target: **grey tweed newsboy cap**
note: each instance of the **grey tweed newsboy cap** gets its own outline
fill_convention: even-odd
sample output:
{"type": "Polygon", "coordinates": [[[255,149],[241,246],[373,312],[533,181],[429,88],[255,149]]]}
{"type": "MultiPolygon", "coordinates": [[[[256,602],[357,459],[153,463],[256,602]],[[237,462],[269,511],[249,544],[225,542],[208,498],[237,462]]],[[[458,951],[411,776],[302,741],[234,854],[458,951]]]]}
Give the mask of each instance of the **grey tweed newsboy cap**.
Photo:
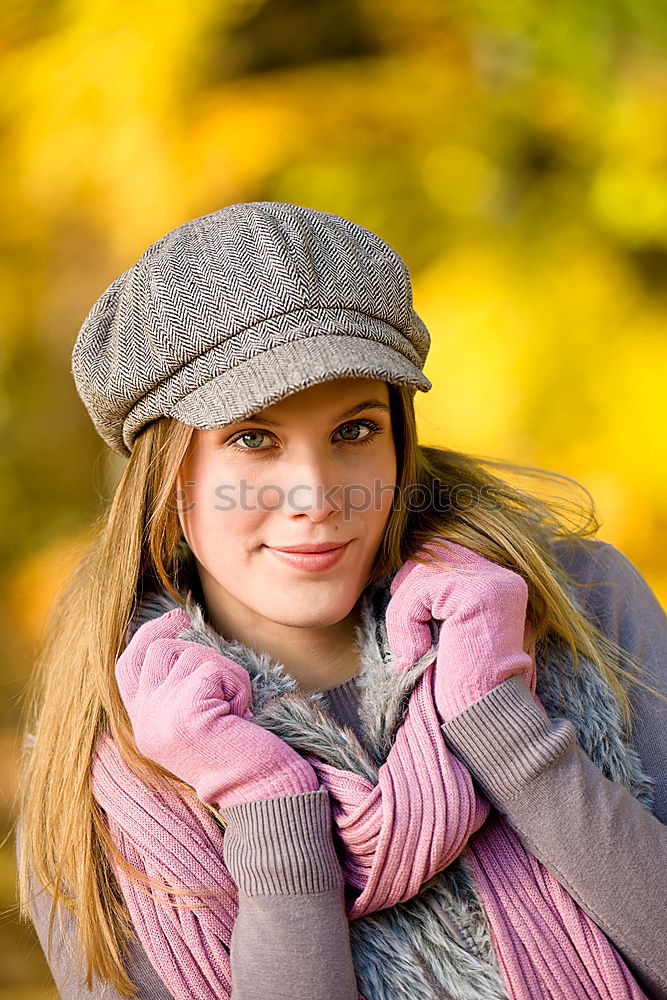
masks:
{"type": "Polygon", "coordinates": [[[165,414],[195,427],[209,429],[241,420],[300,389],[337,377],[356,376],[376,378],[426,391],[432,386],[422,371],[430,344],[428,330],[413,309],[410,274],[401,256],[377,235],[352,222],[328,213],[284,203],[256,202],[231,205],[177,227],[148,248],[137,261],[106,289],[85,319],[74,345],[71,360],[76,388],[99,434],[113,450],[129,456],[138,433],[147,424],[165,414]]]}

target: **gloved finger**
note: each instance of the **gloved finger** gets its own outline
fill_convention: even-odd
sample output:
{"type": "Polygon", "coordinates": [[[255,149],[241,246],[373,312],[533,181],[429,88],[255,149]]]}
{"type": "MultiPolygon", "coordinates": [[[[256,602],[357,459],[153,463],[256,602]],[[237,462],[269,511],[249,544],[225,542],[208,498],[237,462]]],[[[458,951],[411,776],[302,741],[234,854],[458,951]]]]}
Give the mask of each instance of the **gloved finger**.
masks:
{"type": "Polygon", "coordinates": [[[498,566],[493,561],[468,547],[452,541],[448,541],[433,546],[432,550],[439,560],[452,567],[457,566],[482,570],[498,566]]]}
{"type": "Polygon", "coordinates": [[[161,638],[173,638],[190,625],[190,618],[184,610],[177,608],[141,625],[117,660],[115,668],[116,677],[124,702],[132,699],[136,694],[146,653],[152,642],[161,638]]]}
{"type": "Polygon", "coordinates": [[[190,641],[171,638],[157,638],[150,645],[146,652],[141,670],[139,685],[139,691],[150,691],[164,683],[167,678],[172,675],[178,664],[184,666],[189,663],[189,670],[185,668],[184,673],[192,672],[202,659],[201,650],[209,649],[200,644],[190,641]]]}
{"type": "Polygon", "coordinates": [[[408,559],[393,576],[390,587],[390,594],[393,596],[401,585],[409,578],[412,573],[418,570],[418,566],[419,565],[408,559]]]}
{"type": "Polygon", "coordinates": [[[430,610],[419,601],[403,601],[393,597],[387,606],[385,620],[388,644],[398,670],[410,669],[419,657],[429,650],[431,643],[431,632],[428,623],[431,618],[430,610]]]}
{"type": "Polygon", "coordinates": [[[203,697],[215,696],[230,703],[232,713],[240,716],[249,706],[252,700],[252,688],[249,674],[245,669],[213,648],[199,643],[187,643],[188,648],[181,653],[166,681],[167,686],[176,688],[187,676],[196,676],[201,680],[203,697]]]}
{"type": "Polygon", "coordinates": [[[430,550],[425,547],[417,551],[417,555],[428,560],[428,564],[420,562],[415,559],[408,559],[393,576],[390,587],[390,593],[393,597],[399,590],[404,591],[408,589],[418,589],[429,586],[428,582],[433,573],[442,567],[432,561],[433,556],[430,550]]]}
{"type": "Polygon", "coordinates": [[[168,639],[156,639],[146,652],[140,680],[140,688],[148,690],[162,683],[176,671],[182,677],[198,668],[200,663],[218,661],[225,670],[228,686],[233,686],[235,691],[240,688],[249,690],[250,683],[248,672],[238,664],[225,656],[216,649],[203,643],[190,640],[168,639]]]}
{"type": "Polygon", "coordinates": [[[178,716],[192,727],[196,726],[197,718],[203,714],[226,716],[231,713],[230,700],[225,697],[221,682],[221,673],[217,664],[210,661],[200,662],[198,667],[175,682],[170,678],[170,695],[178,704],[178,716]]]}

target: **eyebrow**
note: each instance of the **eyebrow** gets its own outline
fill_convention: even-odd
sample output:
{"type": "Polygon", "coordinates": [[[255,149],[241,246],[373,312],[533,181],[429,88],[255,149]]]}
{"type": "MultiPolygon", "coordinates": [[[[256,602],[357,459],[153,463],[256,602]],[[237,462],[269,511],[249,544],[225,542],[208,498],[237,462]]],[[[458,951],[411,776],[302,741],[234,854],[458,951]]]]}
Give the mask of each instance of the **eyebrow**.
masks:
{"type": "MultiPolygon", "coordinates": [[[[339,414],[338,420],[353,416],[362,411],[368,409],[378,409],[390,414],[390,408],[387,404],[376,398],[369,398],[358,403],[339,414]]],[[[280,423],[258,415],[252,415],[235,422],[236,423],[245,423],[252,422],[266,424],[271,426],[280,427],[280,423]]]]}

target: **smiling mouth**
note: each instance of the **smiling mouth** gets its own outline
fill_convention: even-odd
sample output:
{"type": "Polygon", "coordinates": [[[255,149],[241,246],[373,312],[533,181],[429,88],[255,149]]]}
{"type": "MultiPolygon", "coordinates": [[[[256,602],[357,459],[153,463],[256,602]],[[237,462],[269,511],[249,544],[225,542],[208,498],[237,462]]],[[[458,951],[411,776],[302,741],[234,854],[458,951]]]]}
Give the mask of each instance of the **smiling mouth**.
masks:
{"type": "Polygon", "coordinates": [[[288,546],[266,546],[277,551],[301,553],[317,553],[331,551],[341,548],[348,544],[347,542],[324,542],[316,544],[310,543],[288,546]]]}
{"type": "Polygon", "coordinates": [[[272,553],[275,559],[292,568],[309,572],[318,572],[330,569],[342,559],[351,542],[338,543],[334,546],[330,543],[324,543],[318,547],[313,547],[312,543],[308,548],[301,546],[284,548],[265,546],[268,552],[272,553]]]}

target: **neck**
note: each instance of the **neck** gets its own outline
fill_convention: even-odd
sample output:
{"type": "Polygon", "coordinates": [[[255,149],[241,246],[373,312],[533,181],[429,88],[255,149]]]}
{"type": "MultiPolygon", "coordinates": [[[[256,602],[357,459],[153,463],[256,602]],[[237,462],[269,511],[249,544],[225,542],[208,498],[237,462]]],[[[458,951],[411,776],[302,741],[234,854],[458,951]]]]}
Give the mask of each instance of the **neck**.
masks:
{"type": "Polygon", "coordinates": [[[235,639],[258,653],[267,652],[271,659],[282,664],[304,692],[326,690],[341,684],[358,673],[361,665],[360,654],[356,640],[355,627],[360,621],[358,604],[346,618],[331,625],[319,627],[299,627],[274,622],[241,605],[232,607],[217,593],[207,595],[205,583],[202,592],[208,619],[215,630],[227,639],[235,639]]]}

